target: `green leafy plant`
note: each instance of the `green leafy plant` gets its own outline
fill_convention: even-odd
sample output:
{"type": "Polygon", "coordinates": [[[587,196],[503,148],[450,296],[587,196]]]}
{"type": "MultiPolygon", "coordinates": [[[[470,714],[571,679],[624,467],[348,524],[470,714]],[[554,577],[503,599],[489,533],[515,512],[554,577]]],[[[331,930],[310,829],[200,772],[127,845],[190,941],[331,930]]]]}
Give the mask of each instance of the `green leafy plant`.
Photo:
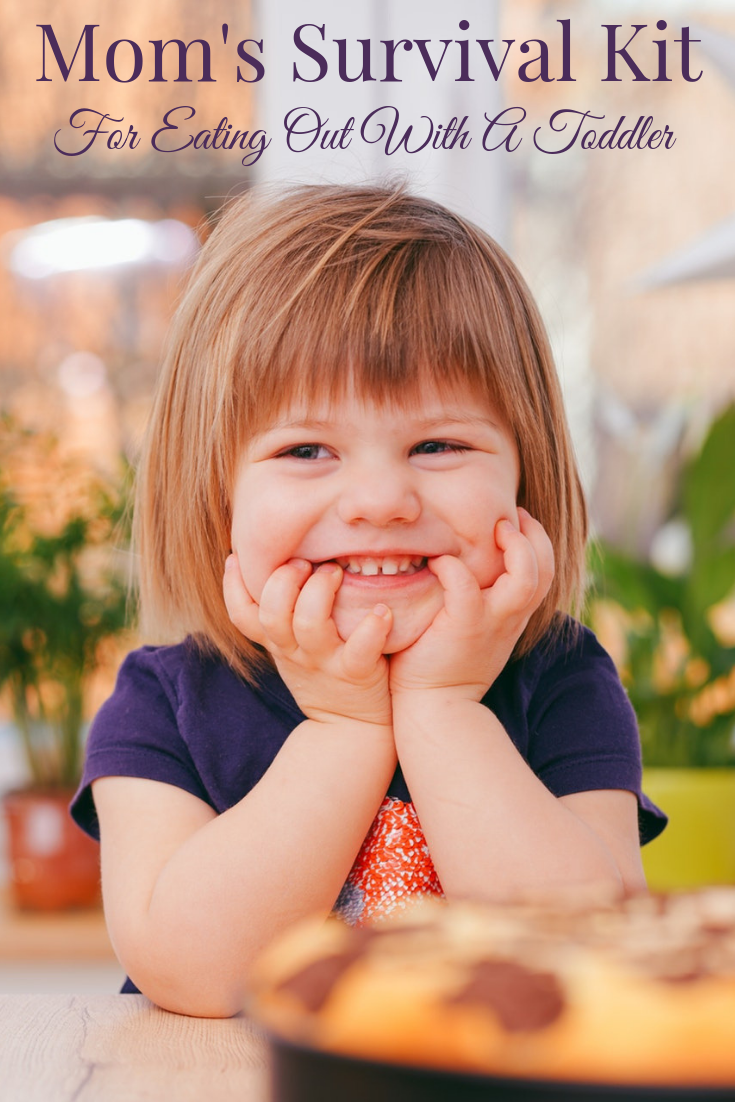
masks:
{"type": "Polygon", "coordinates": [[[124,520],[128,481],[125,471],[118,480],[103,478],[64,458],[53,438],[29,432],[6,418],[1,421],[0,474],[0,687],[7,696],[22,742],[33,786],[68,788],[77,784],[81,769],[85,704],[90,678],[104,660],[105,645],[125,631],[127,620],[127,586],[121,571],[112,565],[110,543],[124,520]],[[35,494],[18,483],[24,481],[37,486],[35,494]]]}
{"type": "Polygon", "coordinates": [[[717,613],[733,595],[735,584],[735,405],[730,405],[714,420],[698,453],[684,464],[677,493],[676,519],[689,544],[688,562],[677,572],[663,571],[647,561],[638,560],[603,542],[594,547],[591,555],[592,593],[586,618],[597,631],[613,617],[623,637],[620,671],[639,720],[645,765],[710,767],[735,764],[733,733],[735,718],[735,642],[717,629],[717,613]]]}

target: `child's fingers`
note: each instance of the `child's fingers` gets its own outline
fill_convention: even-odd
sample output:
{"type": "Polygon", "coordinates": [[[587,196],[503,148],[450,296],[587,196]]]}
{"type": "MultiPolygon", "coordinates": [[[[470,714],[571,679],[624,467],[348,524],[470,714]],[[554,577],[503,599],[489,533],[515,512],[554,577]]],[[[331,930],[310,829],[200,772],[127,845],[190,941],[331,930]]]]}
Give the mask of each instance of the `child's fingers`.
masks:
{"type": "Polygon", "coordinates": [[[223,594],[228,614],[233,624],[250,640],[260,644],[265,643],[259,616],[259,610],[258,606],[249,593],[244,584],[236,555],[231,554],[226,561],[223,582],[223,594]]]}
{"type": "Polygon", "coordinates": [[[525,530],[518,530],[507,520],[500,521],[496,527],[496,541],[504,556],[505,571],[491,588],[493,605],[499,615],[509,615],[515,612],[525,612],[528,616],[539,605],[548,591],[553,575],[553,550],[546,534],[540,524],[526,513],[521,523],[525,530]]]}
{"type": "Polygon", "coordinates": [[[490,589],[491,598],[496,614],[504,616],[519,612],[525,613],[532,606],[537,593],[539,580],[538,566],[534,549],[526,537],[506,519],[496,524],[496,543],[503,553],[505,570],[490,589]]]}
{"type": "Polygon", "coordinates": [[[294,611],[302,589],[311,572],[311,565],[307,560],[293,559],[276,569],[266,581],[261,594],[259,615],[261,624],[268,641],[286,654],[296,648],[296,642],[293,629],[294,611]]]}
{"type": "Polygon", "coordinates": [[[444,591],[444,609],[451,618],[457,618],[469,623],[475,618],[481,617],[483,613],[482,591],[473,573],[456,556],[445,555],[429,560],[428,566],[438,579],[444,591]]]}
{"type": "Polygon", "coordinates": [[[345,674],[349,677],[358,678],[371,672],[383,653],[384,648],[393,623],[392,610],[384,604],[378,604],[358,625],[344,644],[342,654],[342,661],[345,674]]]}
{"type": "Polygon", "coordinates": [[[511,536],[514,546],[506,555],[506,562],[509,567],[513,567],[513,556],[517,556],[519,566],[515,573],[520,583],[520,572],[525,561],[527,568],[526,576],[529,592],[528,602],[534,608],[538,606],[548,591],[554,576],[554,554],[551,542],[543,527],[526,510],[518,509],[520,529],[517,540],[515,530],[511,536]]]}
{"type": "Polygon", "coordinates": [[[554,550],[550,539],[543,526],[524,509],[519,507],[518,514],[521,532],[531,544],[534,550],[538,566],[539,588],[542,592],[542,597],[546,595],[554,578],[555,570],[554,550]]]}
{"type": "Polygon", "coordinates": [[[326,563],[320,565],[306,581],[297,598],[293,614],[292,627],[294,637],[299,646],[306,652],[315,653],[334,648],[341,642],[332,616],[335,595],[341,583],[343,572],[336,563],[326,563]]]}

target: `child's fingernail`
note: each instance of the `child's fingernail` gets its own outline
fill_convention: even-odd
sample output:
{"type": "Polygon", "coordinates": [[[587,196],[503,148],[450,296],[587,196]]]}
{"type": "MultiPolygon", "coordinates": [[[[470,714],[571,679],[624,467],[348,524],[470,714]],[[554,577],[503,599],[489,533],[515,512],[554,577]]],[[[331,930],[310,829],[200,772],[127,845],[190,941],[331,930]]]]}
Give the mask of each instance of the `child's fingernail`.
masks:
{"type": "Polygon", "coordinates": [[[236,558],[234,554],[230,553],[226,559],[224,566],[225,571],[230,571],[235,567],[236,563],[236,558]]]}
{"type": "Polygon", "coordinates": [[[390,607],[384,604],[380,603],[375,606],[373,610],[374,614],[380,618],[387,619],[390,617],[391,613],[390,607]]]}
{"type": "Polygon", "coordinates": [[[309,561],[302,558],[294,558],[290,560],[290,564],[301,570],[308,568],[311,569],[311,564],[309,561]]]}
{"type": "Polygon", "coordinates": [[[337,563],[329,561],[320,564],[315,568],[315,572],[334,574],[340,573],[341,569],[337,563]]]}
{"type": "Polygon", "coordinates": [[[511,521],[507,519],[504,519],[499,522],[499,527],[506,532],[513,532],[516,530],[514,526],[511,521]]]}

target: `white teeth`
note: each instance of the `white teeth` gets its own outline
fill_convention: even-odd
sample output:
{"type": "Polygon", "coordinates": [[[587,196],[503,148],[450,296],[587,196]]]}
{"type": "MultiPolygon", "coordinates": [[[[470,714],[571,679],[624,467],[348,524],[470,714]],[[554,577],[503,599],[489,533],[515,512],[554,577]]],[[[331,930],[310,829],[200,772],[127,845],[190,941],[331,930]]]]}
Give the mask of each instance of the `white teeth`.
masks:
{"type": "Polygon", "coordinates": [[[426,563],[426,558],[421,556],[387,556],[383,558],[359,557],[340,558],[336,560],[346,572],[353,575],[374,576],[381,574],[393,577],[399,573],[408,574],[422,568],[426,563]]]}

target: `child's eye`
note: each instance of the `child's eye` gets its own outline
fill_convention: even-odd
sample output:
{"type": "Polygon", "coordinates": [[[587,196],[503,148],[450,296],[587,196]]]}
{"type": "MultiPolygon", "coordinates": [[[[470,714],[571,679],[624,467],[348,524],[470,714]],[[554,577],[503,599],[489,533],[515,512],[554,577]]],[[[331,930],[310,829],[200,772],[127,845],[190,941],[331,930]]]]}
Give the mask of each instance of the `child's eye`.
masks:
{"type": "Polygon", "coordinates": [[[321,459],[327,457],[331,454],[325,446],[318,444],[304,444],[295,446],[279,453],[281,457],[291,457],[303,460],[312,460],[321,459]]]}
{"type": "Polygon", "coordinates": [[[443,454],[450,452],[461,453],[469,450],[468,445],[462,444],[455,442],[443,440],[428,440],[415,445],[412,450],[412,454],[426,455],[443,454]]]}

